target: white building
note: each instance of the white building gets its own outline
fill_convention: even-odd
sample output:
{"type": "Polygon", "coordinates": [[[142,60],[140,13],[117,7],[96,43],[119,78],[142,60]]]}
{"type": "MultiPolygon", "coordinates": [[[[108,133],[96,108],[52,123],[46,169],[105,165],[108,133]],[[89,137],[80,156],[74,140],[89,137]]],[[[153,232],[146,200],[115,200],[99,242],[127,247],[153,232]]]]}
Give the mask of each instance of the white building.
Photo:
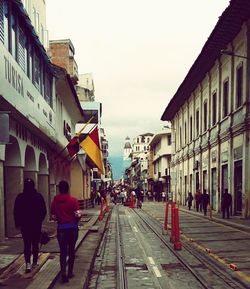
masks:
{"type": "Polygon", "coordinates": [[[22,0],[25,9],[30,19],[35,31],[41,42],[46,49],[48,48],[48,33],[46,21],[46,4],[44,0],[22,0]]]}
{"type": "Polygon", "coordinates": [[[0,145],[0,238],[17,234],[13,217],[13,209],[15,198],[23,189],[23,179],[29,177],[34,180],[37,190],[43,194],[49,211],[50,201],[56,191],[56,184],[59,179],[64,178],[70,182],[70,167],[68,153],[64,149],[68,142],[68,137],[75,134],[75,123],[82,119],[82,110],[70,79],[65,72],[58,74],[48,58],[46,52],[25,12],[21,1],[0,0],[0,54],[2,66],[0,66],[0,111],[9,111],[9,129],[10,143],[0,145]],[[61,90],[55,93],[57,85],[61,90]]]}
{"type": "Polygon", "coordinates": [[[152,164],[152,170],[149,170],[148,177],[148,181],[150,185],[150,190],[160,194],[164,191],[168,193],[170,192],[170,177],[169,179],[170,174],[171,152],[171,129],[165,127],[162,131],[154,135],[149,144],[150,148],[150,154],[151,158],[149,158],[149,168],[152,164]]]}
{"type": "Polygon", "coordinates": [[[239,0],[231,0],[229,5],[221,16],[199,55],[163,113],[162,120],[172,121],[173,151],[171,169],[173,173],[171,180],[172,188],[175,194],[175,200],[182,201],[187,191],[195,193],[197,189],[207,190],[210,195],[210,202],[213,210],[220,211],[222,193],[227,189],[232,195],[233,202],[232,207],[233,214],[240,214],[245,217],[250,217],[250,184],[249,180],[250,158],[249,130],[250,118],[249,109],[250,97],[249,93],[250,73],[250,6],[249,1],[239,0]],[[221,49],[228,50],[227,54],[222,54],[221,49]]]}

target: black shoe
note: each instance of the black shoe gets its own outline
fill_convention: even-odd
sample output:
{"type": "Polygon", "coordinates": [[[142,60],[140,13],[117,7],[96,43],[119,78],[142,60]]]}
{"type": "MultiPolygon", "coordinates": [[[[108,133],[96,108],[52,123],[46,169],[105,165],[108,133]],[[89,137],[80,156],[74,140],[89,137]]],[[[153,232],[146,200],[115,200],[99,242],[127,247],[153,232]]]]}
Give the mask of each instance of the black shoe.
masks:
{"type": "Polygon", "coordinates": [[[69,282],[68,277],[64,274],[62,274],[61,279],[62,279],[62,283],[66,283],[69,282]]]}
{"type": "Polygon", "coordinates": [[[68,278],[70,279],[74,277],[75,275],[72,273],[68,273],[68,278]]]}

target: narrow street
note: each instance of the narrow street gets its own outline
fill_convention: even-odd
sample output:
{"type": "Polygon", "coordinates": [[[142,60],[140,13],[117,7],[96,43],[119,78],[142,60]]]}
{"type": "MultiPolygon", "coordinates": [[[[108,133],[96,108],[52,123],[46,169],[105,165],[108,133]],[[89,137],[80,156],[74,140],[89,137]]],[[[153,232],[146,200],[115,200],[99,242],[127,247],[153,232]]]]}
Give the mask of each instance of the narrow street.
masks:
{"type": "MultiPolygon", "coordinates": [[[[165,218],[165,209],[166,203],[145,201],[142,209],[132,209],[121,204],[111,205],[103,220],[98,222],[99,207],[87,210],[80,231],[76,252],[75,277],[71,279],[69,283],[62,284],[59,274],[59,253],[55,236],[43,249],[40,258],[41,265],[37,271],[30,275],[24,273],[24,261],[20,262],[22,255],[14,255],[16,261],[8,266],[0,275],[0,286],[11,289],[24,288],[32,289],[63,288],[147,288],[231,288],[250,288],[250,255],[248,247],[250,236],[250,220],[239,220],[235,218],[228,220],[222,220],[218,214],[212,220],[193,210],[189,211],[184,207],[179,207],[180,213],[179,219],[181,234],[182,250],[174,250],[174,244],[170,242],[171,228],[171,214],[169,214],[167,231],[163,229],[165,218]],[[232,268],[233,263],[238,269],[232,268]]],[[[22,248],[9,239],[9,245],[14,247],[21,254],[22,248]]],[[[2,260],[7,246],[0,245],[1,258],[2,260]]]]}

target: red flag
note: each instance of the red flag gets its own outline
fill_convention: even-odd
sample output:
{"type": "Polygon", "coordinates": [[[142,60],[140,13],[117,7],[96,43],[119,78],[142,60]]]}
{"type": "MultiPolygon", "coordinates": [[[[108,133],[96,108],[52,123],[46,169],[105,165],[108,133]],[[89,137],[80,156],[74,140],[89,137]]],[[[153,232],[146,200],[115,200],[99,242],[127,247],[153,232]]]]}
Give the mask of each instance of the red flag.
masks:
{"type": "Polygon", "coordinates": [[[67,146],[68,152],[70,156],[71,157],[72,157],[79,152],[80,149],[79,144],[78,137],[76,136],[74,137],[70,140],[70,141],[67,146]]]}

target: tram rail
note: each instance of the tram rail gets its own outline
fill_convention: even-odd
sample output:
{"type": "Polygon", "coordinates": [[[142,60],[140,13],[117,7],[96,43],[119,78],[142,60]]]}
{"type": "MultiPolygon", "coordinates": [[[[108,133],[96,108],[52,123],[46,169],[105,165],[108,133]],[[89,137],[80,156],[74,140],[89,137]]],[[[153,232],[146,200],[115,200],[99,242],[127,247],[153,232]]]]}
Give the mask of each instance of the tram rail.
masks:
{"type": "Polygon", "coordinates": [[[116,210],[117,216],[116,228],[117,240],[117,265],[118,269],[117,280],[118,289],[127,289],[128,287],[126,272],[126,268],[125,266],[123,250],[122,245],[121,226],[119,211],[119,207],[121,206],[117,206],[116,210]]]}
{"type": "MultiPolygon", "coordinates": [[[[161,223],[145,212],[141,210],[133,210],[134,214],[138,216],[140,220],[140,222],[148,227],[161,241],[174,255],[180,262],[195,278],[204,288],[209,289],[215,288],[209,284],[199,272],[190,266],[188,262],[182,256],[181,252],[174,250],[172,244],[167,240],[166,235],[163,235],[163,227],[161,223]]],[[[225,284],[226,288],[230,288],[245,289],[250,287],[246,284],[240,280],[235,277],[231,277],[230,272],[227,272],[226,268],[221,268],[221,266],[208,256],[201,253],[195,248],[189,244],[184,240],[182,242],[182,246],[185,250],[199,261],[204,266],[214,274],[221,282],[225,284]]]]}

